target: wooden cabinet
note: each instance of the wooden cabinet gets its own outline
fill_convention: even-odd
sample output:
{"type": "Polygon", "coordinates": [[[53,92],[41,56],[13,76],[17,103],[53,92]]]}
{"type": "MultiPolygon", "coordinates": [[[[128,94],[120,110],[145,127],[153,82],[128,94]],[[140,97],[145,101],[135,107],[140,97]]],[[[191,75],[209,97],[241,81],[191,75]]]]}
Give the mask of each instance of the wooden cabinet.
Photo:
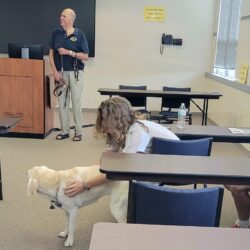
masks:
{"type": "Polygon", "coordinates": [[[24,137],[36,137],[44,138],[50,131],[53,127],[53,111],[50,107],[49,102],[50,98],[49,87],[49,82],[45,81],[45,61],[43,60],[20,59],[4,58],[0,58],[0,115],[18,116],[22,117],[20,121],[11,132],[10,134],[15,134],[24,137]]]}

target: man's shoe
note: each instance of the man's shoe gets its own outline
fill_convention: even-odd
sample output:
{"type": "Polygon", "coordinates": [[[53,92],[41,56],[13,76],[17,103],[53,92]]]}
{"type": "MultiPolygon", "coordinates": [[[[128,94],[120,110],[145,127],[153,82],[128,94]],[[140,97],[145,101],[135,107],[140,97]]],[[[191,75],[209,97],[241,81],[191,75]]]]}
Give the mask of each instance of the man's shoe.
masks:
{"type": "Polygon", "coordinates": [[[242,227],[237,224],[233,224],[235,225],[231,226],[231,228],[243,228],[248,229],[250,227],[242,227]]]}
{"type": "Polygon", "coordinates": [[[56,137],[57,140],[61,140],[69,138],[69,134],[58,134],[56,137]]]}
{"type": "Polygon", "coordinates": [[[82,140],[82,135],[74,135],[73,140],[74,141],[76,141],[77,142],[82,140]]]}

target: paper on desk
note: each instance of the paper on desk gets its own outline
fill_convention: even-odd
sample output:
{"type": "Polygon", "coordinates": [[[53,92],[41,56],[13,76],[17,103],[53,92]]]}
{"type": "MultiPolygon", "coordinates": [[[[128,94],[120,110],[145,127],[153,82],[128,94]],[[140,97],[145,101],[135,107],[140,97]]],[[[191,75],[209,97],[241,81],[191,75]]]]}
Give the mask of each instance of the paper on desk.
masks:
{"type": "Polygon", "coordinates": [[[250,136],[250,128],[243,129],[241,128],[227,128],[234,134],[249,134],[250,136]]]}

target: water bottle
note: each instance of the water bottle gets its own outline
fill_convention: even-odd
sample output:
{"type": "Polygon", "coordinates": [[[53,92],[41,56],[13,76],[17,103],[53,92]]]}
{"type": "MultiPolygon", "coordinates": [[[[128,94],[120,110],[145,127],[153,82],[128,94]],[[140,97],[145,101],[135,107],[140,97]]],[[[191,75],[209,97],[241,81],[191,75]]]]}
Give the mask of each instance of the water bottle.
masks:
{"type": "Polygon", "coordinates": [[[181,129],[185,128],[186,112],[186,108],[184,103],[181,103],[181,105],[178,110],[178,116],[177,127],[181,129]]]}

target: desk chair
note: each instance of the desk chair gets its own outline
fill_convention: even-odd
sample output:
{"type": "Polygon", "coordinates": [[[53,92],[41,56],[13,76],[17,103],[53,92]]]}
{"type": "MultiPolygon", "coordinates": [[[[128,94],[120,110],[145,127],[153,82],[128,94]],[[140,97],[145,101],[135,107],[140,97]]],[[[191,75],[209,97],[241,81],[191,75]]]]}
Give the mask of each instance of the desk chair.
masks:
{"type": "MultiPolygon", "coordinates": [[[[183,103],[184,103],[187,110],[186,116],[186,120],[191,126],[192,122],[192,115],[190,112],[190,99],[187,97],[162,97],[161,108],[161,110],[159,118],[161,123],[161,119],[163,119],[168,123],[173,123],[173,121],[177,121],[178,119],[178,110],[182,102],[183,103]]],[[[176,91],[191,92],[191,88],[184,88],[168,87],[164,86],[166,87],[163,87],[163,91],[176,91]]]]}
{"type": "MultiPolygon", "coordinates": [[[[136,108],[140,108],[141,109],[136,109],[135,111],[142,114],[148,114],[147,107],[147,100],[146,96],[129,96],[120,94],[120,96],[124,97],[125,98],[130,102],[132,107],[136,108]]],[[[148,87],[144,85],[142,86],[135,86],[119,85],[119,89],[139,90],[146,90],[147,88],[148,87]]]]}
{"type": "MultiPolygon", "coordinates": [[[[210,156],[212,147],[212,144],[213,138],[207,138],[191,140],[171,140],[162,138],[154,137],[152,139],[151,154],[182,155],[204,156],[210,156]]],[[[182,185],[184,184],[174,183],[162,183],[159,185],[182,185]]],[[[195,190],[197,188],[197,184],[195,182],[194,186],[195,190]]],[[[203,187],[207,187],[206,183],[203,187]]],[[[185,164],[185,162],[182,163],[185,164]]]]}
{"type": "Polygon", "coordinates": [[[224,190],[223,188],[217,187],[202,189],[183,189],[171,188],[164,186],[159,186],[155,184],[133,181],[131,184],[131,209],[129,212],[131,216],[131,223],[144,224],[176,225],[187,226],[195,226],[218,227],[220,222],[221,210],[223,198],[224,190]]]}

